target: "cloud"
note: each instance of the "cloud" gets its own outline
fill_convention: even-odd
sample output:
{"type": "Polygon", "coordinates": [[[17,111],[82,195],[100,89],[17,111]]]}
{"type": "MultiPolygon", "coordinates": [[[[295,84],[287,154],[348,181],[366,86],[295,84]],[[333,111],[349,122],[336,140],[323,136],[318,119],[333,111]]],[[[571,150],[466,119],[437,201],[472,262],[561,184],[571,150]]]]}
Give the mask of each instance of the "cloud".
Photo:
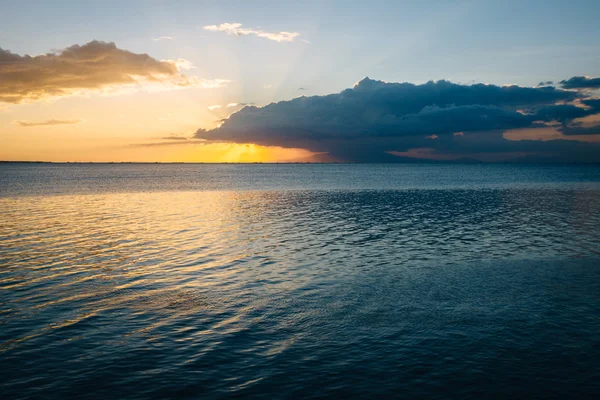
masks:
{"type": "Polygon", "coordinates": [[[592,98],[588,98],[590,99],[582,99],[581,102],[582,104],[595,110],[600,110],[600,99],[592,98]]]}
{"type": "Polygon", "coordinates": [[[154,41],[168,40],[172,40],[175,38],[168,36],[162,36],[160,37],[151,39],[154,41]]]}
{"type": "Polygon", "coordinates": [[[239,107],[251,106],[255,104],[253,103],[231,103],[227,104],[227,106],[228,108],[239,107]]]}
{"type": "Polygon", "coordinates": [[[600,78],[592,78],[588,76],[575,76],[565,80],[559,81],[563,88],[568,89],[600,89],[600,78]]]}
{"type": "Polygon", "coordinates": [[[129,145],[126,147],[155,147],[174,146],[178,146],[197,145],[206,144],[207,142],[202,140],[198,140],[194,138],[168,137],[164,137],[166,138],[161,138],[166,141],[157,142],[135,143],[129,145]]]}
{"type": "Polygon", "coordinates": [[[190,140],[190,138],[188,137],[183,136],[172,135],[170,136],[160,138],[163,140],[190,140]]]}
{"type": "Polygon", "coordinates": [[[183,70],[189,70],[197,68],[197,67],[192,64],[189,60],[181,59],[179,59],[175,61],[175,63],[177,67],[180,71],[183,70]]]}
{"type": "Polygon", "coordinates": [[[92,92],[113,93],[123,90],[138,90],[142,87],[147,87],[152,90],[163,90],[194,87],[209,88],[217,88],[225,86],[229,81],[222,79],[201,79],[183,74],[182,71],[192,68],[191,62],[183,59],[175,60],[157,60],[146,54],[138,54],[119,48],[113,43],[93,41],[83,45],[74,45],[60,51],[36,56],[22,56],[0,48],[0,102],[10,103],[14,104],[45,99],[85,94],[92,92]]]}
{"type": "Polygon", "coordinates": [[[575,135],[573,136],[584,135],[600,135],[600,125],[593,126],[586,127],[582,126],[566,126],[559,129],[562,134],[570,136],[575,135]]]}
{"type": "Polygon", "coordinates": [[[537,110],[535,117],[540,120],[549,121],[555,120],[557,121],[564,122],[583,117],[596,113],[596,110],[592,109],[587,109],[567,104],[557,105],[547,106],[537,110]]]}
{"type": "Polygon", "coordinates": [[[252,105],[252,103],[228,103],[228,104],[224,106],[222,105],[213,105],[206,107],[211,111],[213,111],[218,110],[223,108],[227,108],[244,107],[250,105],[252,105]]]}
{"type": "Polygon", "coordinates": [[[13,124],[22,127],[34,127],[45,126],[66,125],[70,125],[77,124],[82,122],[82,120],[78,119],[61,120],[57,119],[49,119],[51,120],[39,121],[35,122],[29,121],[21,121],[23,120],[16,121],[12,121],[13,124]]]}
{"type": "Polygon", "coordinates": [[[225,119],[219,127],[211,130],[199,130],[195,136],[202,139],[241,143],[253,143],[261,145],[302,148],[315,152],[326,152],[337,158],[349,161],[390,161],[394,159],[388,152],[406,152],[412,149],[433,148],[437,154],[474,154],[497,153],[552,156],[563,161],[600,159],[600,149],[596,144],[582,143],[575,140],[553,140],[542,143],[534,140],[507,140],[502,134],[512,130],[546,128],[556,123],[564,129],[577,127],[573,120],[600,113],[596,99],[586,98],[583,93],[546,86],[542,87],[502,86],[483,84],[462,85],[446,81],[432,81],[419,85],[408,83],[388,83],[365,78],[349,89],[331,95],[302,97],[270,104],[263,107],[247,106],[225,119]]]}
{"type": "Polygon", "coordinates": [[[253,35],[278,42],[290,42],[300,35],[298,32],[267,32],[259,29],[247,28],[243,28],[241,23],[221,23],[223,24],[205,26],[204,29],[209,31],[218,32],[224,32],[230,35],[242,36],[253,35]]]}

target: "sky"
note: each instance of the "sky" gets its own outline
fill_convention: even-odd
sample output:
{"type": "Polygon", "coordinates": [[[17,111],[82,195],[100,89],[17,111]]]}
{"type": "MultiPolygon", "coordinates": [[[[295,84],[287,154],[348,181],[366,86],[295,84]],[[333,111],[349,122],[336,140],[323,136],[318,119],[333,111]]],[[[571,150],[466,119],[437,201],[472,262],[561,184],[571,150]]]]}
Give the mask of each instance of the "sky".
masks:
{"type": "Polygon", "coordinates": [[[0,1],[0,160],[50,161],[239,162],[316,161],[403,162],[418,160],[462,160],[532,162],[600,162],[600,17],[599,1],[422,1],[176,1],[0,1]]]}

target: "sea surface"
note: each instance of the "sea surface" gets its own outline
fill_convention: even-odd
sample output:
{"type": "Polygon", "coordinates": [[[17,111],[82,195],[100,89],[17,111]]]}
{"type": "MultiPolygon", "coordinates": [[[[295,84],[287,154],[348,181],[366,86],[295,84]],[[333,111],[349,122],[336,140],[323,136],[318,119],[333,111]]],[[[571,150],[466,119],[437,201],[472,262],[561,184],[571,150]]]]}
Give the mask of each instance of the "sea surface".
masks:
{"type": "Polygon", "coordinates": [[[0,398],[96,399],[331,398],[454,398],[469,399],[600,398],[600,166],[504,165],[324,165],[0,164],[0,398]]]}

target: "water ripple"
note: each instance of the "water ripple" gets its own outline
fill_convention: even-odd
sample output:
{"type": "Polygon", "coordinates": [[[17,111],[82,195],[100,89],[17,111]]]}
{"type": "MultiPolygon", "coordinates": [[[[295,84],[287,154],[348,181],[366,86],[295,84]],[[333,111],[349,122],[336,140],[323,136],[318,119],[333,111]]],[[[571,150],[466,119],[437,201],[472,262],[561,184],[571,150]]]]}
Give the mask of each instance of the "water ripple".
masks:
{"type": "Polygon", "coordinates": [[[565,186],[537,188],[478,188],[378,190],[293,190],[149,192],[0,197],[0,389],[6,398],[54,397],[189,398],[250,397],[391,397],[407,392],[408,397],[565,397],[577,391],[581,399],[599,394],[598,349],[600,326],[600,190],[565,186]]]}

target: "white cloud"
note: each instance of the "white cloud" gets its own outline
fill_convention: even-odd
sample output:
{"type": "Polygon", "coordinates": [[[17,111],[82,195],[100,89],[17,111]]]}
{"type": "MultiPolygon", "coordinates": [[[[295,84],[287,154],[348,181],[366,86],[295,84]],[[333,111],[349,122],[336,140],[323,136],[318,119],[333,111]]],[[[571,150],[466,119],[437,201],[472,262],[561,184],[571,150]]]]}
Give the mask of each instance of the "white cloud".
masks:
{"type": "Polygon", "coordinates": [[[253,35],[278,42],[290,42],[300,35],[298,32],[269,32],[258,29],[248,28],[243,28],[241,23],[224,23],[219,25],[211,25],[203,27],[206,30],[216,32],[225,32],[230,35],[242,36],[253,35]]]}
{"type": "Polygon", "coordinates": [[[212,105],[208,107],[207,107],[210,111],[214,111],[214,110],[222,108],[222,106],[220,105],[212,105]]]}
{"type": "Polygon", "coordinates": [[[162,61],[174,62],[177,67],[179,71],[184,70],[189,70],[193,69],[197,67],[192,64],[191,61],[185,59],[179,58],[181,59],[173,60],[164,60],[162,61]]]}
{"type": "Polygon", "coordinates": [[[168,40],[172,40],[175,38],[168,36],[162,36],[160,37],[151,39],[154,41],[168,40]]]}
{"type": "Polygon", "coordinates": [[[226,106],[229,108],[238,106],[238,103],[230,103],[226,106]]]}

